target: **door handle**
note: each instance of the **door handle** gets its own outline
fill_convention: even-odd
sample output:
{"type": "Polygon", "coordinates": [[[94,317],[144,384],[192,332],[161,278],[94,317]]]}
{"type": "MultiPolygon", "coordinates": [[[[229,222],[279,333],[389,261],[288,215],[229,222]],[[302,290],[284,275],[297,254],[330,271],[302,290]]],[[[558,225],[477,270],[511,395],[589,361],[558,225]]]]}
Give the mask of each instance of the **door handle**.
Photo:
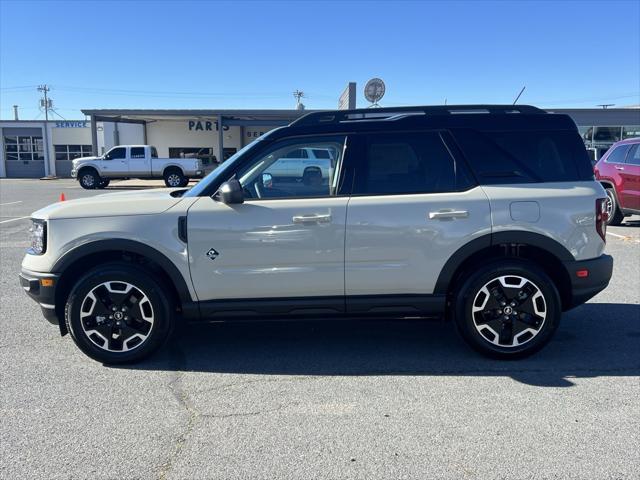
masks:
{"type": "Polygon", "coordinates": [[[616,170],[618,170],[623,171],[624,169],[624,167],[620,166],[615,165],[617,166],[615,166],[616,170]]]}
{"type": "Polygon", "coordinates": [[[313,215],[299,215],[293,216],[292,220],[294,224],[321,223],[330,223],[332,218],[330,214],[315,214],[313,215]]]}
{"type": "Polygon", "coordinates": [[[429,219],[439,219],[460,218],[467,218],[469,215],[468,211],[464,210],[440,210],[442,211],[431,212],[430,211],[428,215],[429,219]]]}

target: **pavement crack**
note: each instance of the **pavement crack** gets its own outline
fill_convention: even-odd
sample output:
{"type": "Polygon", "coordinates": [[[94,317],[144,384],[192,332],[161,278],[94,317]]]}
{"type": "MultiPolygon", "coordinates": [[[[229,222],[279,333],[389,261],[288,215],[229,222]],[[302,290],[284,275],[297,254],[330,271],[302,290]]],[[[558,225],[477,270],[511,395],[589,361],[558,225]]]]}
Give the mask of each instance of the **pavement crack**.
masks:
{"type": "Polygon", "coordinates": [[[211,418],[220,419],[236,417],[245,417],[258,416],[277,412],[285,408],[298,405],[297,403],[292,403],[294,404],[280,405],[277,407],[269,409],[262,410],[249,412],[229,413],[225,414],[202,414],[201,417],[204,418],[211,418]]]}
{"type": "Polygon", "coordinates": [[[191,400],[189,395],[183,386],[185,359],[184,353],[177,345],[170,353],[174,369],[173,377],[166,385],[178,403],[187,412],[187,421],[182,431],[178,433],[175,441],[173,450],[167,459],[158,469],[158,480],[165,480],[172,469],[177,459],[182,453],[187,440],[193,431],[201,415],[191,400]]]}

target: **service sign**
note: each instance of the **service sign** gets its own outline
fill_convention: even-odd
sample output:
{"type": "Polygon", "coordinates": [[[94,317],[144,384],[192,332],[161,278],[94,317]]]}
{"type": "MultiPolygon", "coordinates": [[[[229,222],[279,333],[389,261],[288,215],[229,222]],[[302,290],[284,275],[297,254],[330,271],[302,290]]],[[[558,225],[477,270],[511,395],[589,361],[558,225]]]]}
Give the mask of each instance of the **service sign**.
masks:
{"type": "Polygon", "coordinates": [[[90,122],[84,121],[56,121],[55,124],[55,128],[88,128],[88,123],[90,122]]]}

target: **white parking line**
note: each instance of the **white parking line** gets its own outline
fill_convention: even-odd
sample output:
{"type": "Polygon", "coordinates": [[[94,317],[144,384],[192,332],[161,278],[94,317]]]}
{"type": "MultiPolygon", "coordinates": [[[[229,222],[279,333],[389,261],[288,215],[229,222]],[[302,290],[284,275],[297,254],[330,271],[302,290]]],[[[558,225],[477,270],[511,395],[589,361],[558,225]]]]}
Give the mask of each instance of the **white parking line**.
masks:
{"type": "Polygon", "coordinates": [[[26,219],[31,217],[28,216],[23,216],[25,217],[20,217],[7,220],[0,221],[0,224],[8,223],[11,222],[26,219]]]}
{"type": "Polygon", "coordinates": [[[0,206],[9,205],[15,204],[22,203],[22,201],[16,201],[12,202],[0,203],[0,206]]]}
{"type": "Polygon", "coordinates": [[[625,236],[614,233],[607,231],[607,235],[610,235],[619,238],[626,239],[631,237],[629,237],[625,236]]]}

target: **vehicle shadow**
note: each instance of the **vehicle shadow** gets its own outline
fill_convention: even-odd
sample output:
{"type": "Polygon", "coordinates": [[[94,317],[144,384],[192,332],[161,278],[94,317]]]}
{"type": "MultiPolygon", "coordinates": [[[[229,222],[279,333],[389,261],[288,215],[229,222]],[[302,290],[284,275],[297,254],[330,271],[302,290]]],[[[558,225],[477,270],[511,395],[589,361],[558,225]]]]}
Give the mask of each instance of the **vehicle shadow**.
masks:
{"type": "Polygon", "coordinates": [[[530,385],[545,387],[568,387],[574,385],[573,379],[607,376],[640,376],[640,304],[602,304],[594,303],[584,305],[566,313],[553,341],[533,357],[516,361],[499,361],[483,357],[468,348],[457,335],[453,324],[442,322],[390,321],[278,322],[192,325],[184,328],[160,353],[145,362],[117,368],[195,372],[283,375],[367,376],[380,375],[435,376],[502,376],[530,385]]]}

